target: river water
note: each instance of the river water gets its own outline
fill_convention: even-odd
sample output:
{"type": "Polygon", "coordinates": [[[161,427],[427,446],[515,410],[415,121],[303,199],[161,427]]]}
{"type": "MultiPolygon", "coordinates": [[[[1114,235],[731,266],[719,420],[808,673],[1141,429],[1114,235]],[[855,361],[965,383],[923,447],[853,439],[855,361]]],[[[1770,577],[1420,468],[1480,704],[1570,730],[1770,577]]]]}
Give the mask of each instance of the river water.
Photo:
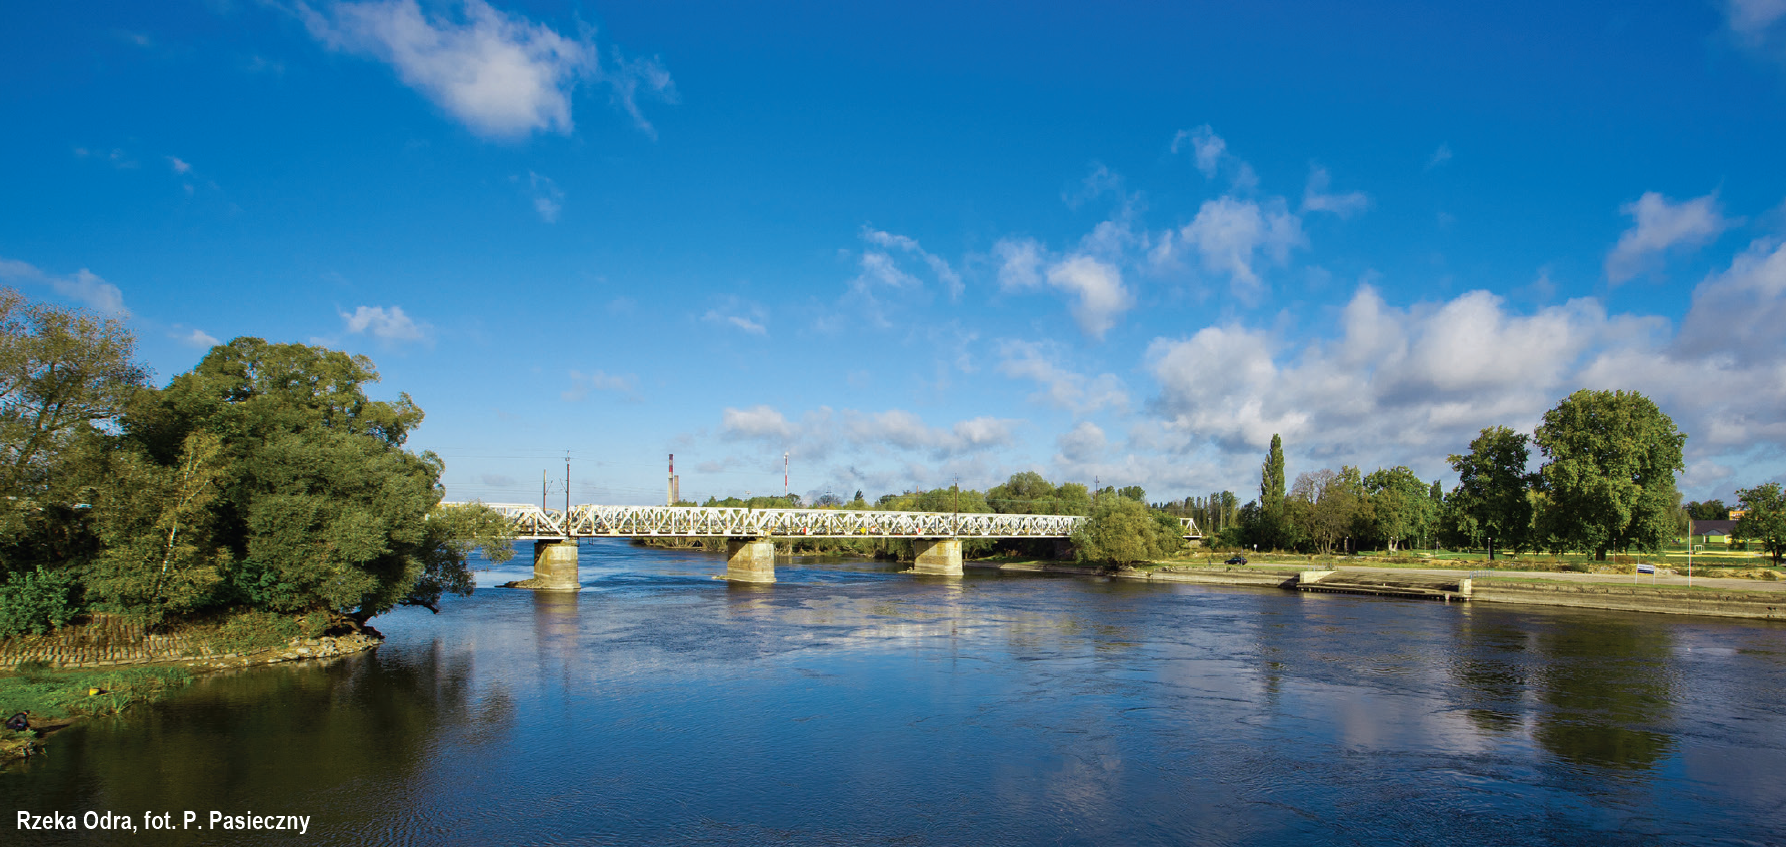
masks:
{"type": "MultiPolygon", "coordinates": [[[[166,703],[55,735],[50,754],[0,772],[0,812],[121,813],[172,812],[173,832],[8,832],[6,843],[623,844],[957,845],[1024,844],[1786,844],[1786,626],[1707,619],[1444,604],[1347,596],[974,572],[962,579],[918,578],[870,561],[813,561],[781,566],[775,586],[726,584],[719,556],[593,542],[582,548],[583,593],[562,596],[492,588],[448,603],[438,616],[412,608],[375,620],[389,641],[369,656],[208,676],[166,703]],[[232,815],[309,815],[308,835],[199,829],[213,810],[232,815]]],[[[482,576],[488,585],[528,575],[515,565],[482,576]]]]}

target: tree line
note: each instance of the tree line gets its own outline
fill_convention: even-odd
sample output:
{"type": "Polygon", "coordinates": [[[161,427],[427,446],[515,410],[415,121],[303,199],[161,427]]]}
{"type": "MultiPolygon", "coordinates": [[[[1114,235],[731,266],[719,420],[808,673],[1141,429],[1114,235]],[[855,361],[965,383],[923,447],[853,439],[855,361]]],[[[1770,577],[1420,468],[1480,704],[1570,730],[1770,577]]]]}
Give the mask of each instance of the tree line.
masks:
{"type": "MultiPolygon", "coordinates": [[[[1402,465],[1365,474],[1353,466],[1302,473],[1286,490],[1282,440],[1275,434],[1261,469],[1260,497],[1239,508],[1236,520],[1216,531],[1222,541],[1233,546],[1320,552],[1366,549],[1394,550],[1414,543],[1512,552],[1588,553],[1603,561],[1609,552],[1659,552],[1664,544],[1686,532],[1687,521],[1727,518],[1731,512],[1718,500],[1683,505],[1676,484],[1686,436],[1652,401],[1638,392],[1581,390],[1560,401],[1529,435],[1500,425],[1483,429],[1464,452],[1447,458],[1460,481],[1446,494],[1437,480],[1427,484],[1402,465]],[[1542,461],[1537,471],[1528,470],[1535,449],[1542,461]]],[[[1736,492],[1747,511],[1736,527],[1736,536],[1756,540],[1778,560],[1786,549],[1786,517],[1779,484],[1770,483],[1736,492]]]]}
{"type": "Polygon", "coordinates": [[[242,338],[212,348],[198,365],[157,388],[135,356],[135,340],[121,322],[79,310],[31,302],[14,290],[0,289],[0,565],[0,636],[46,630],[89,612],[109,612],[156,627],[246,611],[363,621],[403,604],[436,608],[441,595],[471,593],[468,553],[479,545],[497,562],[512,556],[502,516],[481,507],[442,507],[441,459],[403,447],[424,414],[406,393],[394,401],[373,401],[364,390],[379,377],[370,359],[318,347],[242,338]]]}

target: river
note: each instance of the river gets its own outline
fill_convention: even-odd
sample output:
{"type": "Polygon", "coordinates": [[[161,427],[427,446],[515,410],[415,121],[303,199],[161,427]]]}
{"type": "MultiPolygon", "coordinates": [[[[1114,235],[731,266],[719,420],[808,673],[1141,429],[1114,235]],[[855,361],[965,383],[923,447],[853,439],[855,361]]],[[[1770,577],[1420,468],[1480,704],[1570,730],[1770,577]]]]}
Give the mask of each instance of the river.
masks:
{"type": "MultiPolygon", "coordinates": [[[[616,844],[959,845],[1017,844],[1781,844],[1786,838],[1786,625],[1636,614],[1479,607],[1363,597],[974,572],[961,579],[917,578],[873,561],[808,561],[779,567],[775,586],[729,585],[721,557],[595,541],[582,547],[583,593],[555,595],[489,588],[447,603],[439,615],[408,608],[373,621],[389,638],[376,652],[323,665],[285,665],[205,677],[169,701],[55,735],[49,755],[0,771],[0,814],[115,812],[144,827],[144,812],[171,812],[172,831],[27,832],[6,843],[616,844]],[[213,809],[229,815],[308,815],[308,834],[202,829],[213,809]]],[[[481,575],[486,586],[528,575],[522,564],[481,575]]]]}

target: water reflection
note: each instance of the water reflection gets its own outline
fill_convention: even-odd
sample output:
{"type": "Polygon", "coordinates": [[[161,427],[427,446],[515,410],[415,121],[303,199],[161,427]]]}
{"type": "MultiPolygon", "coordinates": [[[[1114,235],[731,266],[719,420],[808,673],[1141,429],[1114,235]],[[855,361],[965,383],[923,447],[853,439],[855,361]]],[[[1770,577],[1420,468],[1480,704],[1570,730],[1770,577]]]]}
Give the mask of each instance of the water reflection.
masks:
{"type": "Polygon", "coordinates": [[[585,547],[582,594],[482,591],[435,616],[406,610],[379,622],[392,639],[374,655],[328,667],[273,668],[206,680],[182,699],[112,726],[79,730],[50,758],[0,777],[0,806],[302,809],[326,824],[312,843],[774,843],[1175,844],[1690,842],[1713,836],[1767,843],[1786,792],[1786,714],[1776,694],[1786,682],[1786,628],[1634,616],[1527,612],[1268,590],[1164,586],[971,572],[960,580],[917,579],[885,563],[804,561],[779,570],[776,585],[725,583],[719,556],[594,544],[585,547]]]}
{"type": "Polygon", "coordinates": [[[1675,709],[1668,658],[1671,651],[1670,630],[1651,621],[1634,622],[1606,615],[1598,619],[1545,628],[1534,641],[1537,652],[1544,658],[1537,679],[1539,699],[1548,707],[1537,711],[1536,740],[1552,753],[1571,763],[1635,770],[1650,769],[1675,749],[1674,736],[1651,728],[1669,725],[1675,709]]]}

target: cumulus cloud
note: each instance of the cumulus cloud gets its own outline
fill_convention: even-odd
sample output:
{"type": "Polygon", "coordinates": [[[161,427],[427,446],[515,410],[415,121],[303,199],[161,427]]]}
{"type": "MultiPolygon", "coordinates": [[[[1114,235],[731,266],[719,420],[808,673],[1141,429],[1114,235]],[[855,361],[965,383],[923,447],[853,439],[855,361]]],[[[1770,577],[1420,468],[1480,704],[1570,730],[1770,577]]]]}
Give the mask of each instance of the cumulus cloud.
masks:
{"type": "Polygon", "coordinates": [[[1060,452],[1059,461],[1064,464],[1080,465],[1094,462],[1100,459],[1107,446],[1107,439],[1103,430],[1091,421],[1081,421],[1075,425],[1073,429],[1059,436],[1057,442],[1060,452]]]}
{"type": "Polygon", "coordinates": [[[1332,178],[1324,168],[1316,166],[1311,168],[1311,172],[1305,191],[1302,206],[1302,211],[1323,211],[1332,213],[1344,219],[1369,207],[1369,198],[1364,192],[1354,191],[1341,194],[1328,193],[1332,178]]]}
{"type": "MultiPolygon", "coordinates": [[[[1231,325],[1205,328],[1188,339],[1157,339],[1148,351],[1149,366],[1162,388],[1156,407],[1172,428],[1231,450],[1258,450],[1277,432],[1315,454],[1356,451],[1395,461],[1431,460],[1463,443],[1481,427],[1501,423],[1528,429],[1542,412],[1573,388],[1590,352],[1611,341],[1644,337],[1658,330],[1659,321],[1608,316],[1595,300],[1582,299],[1527,315],[1511,313],[1500,298],[1485,291],[1470,292],[1444,303],[1398,309],[1388,305],[1372,287],[1362,286],[1340,314],[1341,336],[1288,350],[1270,332],[1231,325]]],[[[1358,464],[1366,457],[1348,454],[1345,459],[1358,464]]]]}
{"type": "Polygon", "coordinates": [[[1690,308],[1671,352],[1677,357],[1698,360],[1724,360],[1745,367],[1786,359],[1786,336],[1781,333],[1786,324],[1786,242],[1774,237],[1753,242],[1725,271],[1710,276],[1696,287],[1690,308]]]}
{"type": "Polygon", "coordinates": [[[1069,309],[1086,335],[1101,340],[1114,325],[1116,317],[1134,305],[1132,297],[1122,283],[1120,270],[1113,265],[1084,255],[1074,255],[1051,267],[1046,276],[1047,284],[1077,297],[1077,302],[1069,309]]]}
{"type": "Polygon", "coordinates": [[[998,275],[1001,287],[1006,290],[1025,290],[1046,286],[1073,296],[1076,302],[1069,309],[1083,332],[1090,337],[1101,340],[1114,325],[1117,317],[1134,306],[1134,299],[1123,283],[1120,270],[1115,264],[1081,253],[1069,255],[1044,267],[1042,249],[1035,241],[1026,239],[1006,239],[996,244],[993,252],[1000,264],[998,275]]]}
{"type": "Polygon", "coordinates": [[[781,412],[765,404],[743,409],[728,407],[722,413],[720,438],[733,441],[756,441],[778,450],[790,450],[808,458],[823,459],[841,445],[892,454],[917,452],[939,460],[1007,446],[1014,440],[1014,429],[1021,421],[985,416],[959,421],[947,427],[931,426],[910,411],[894,410],[872,413],[823,407],[807,413],[799,422],[789,421],[781,412]]]}
{"type": "Polygon", "coordinates": [[[634,394],[637,379],[631,375],[610,375],[599,369],[587,374],[572,369],[569,373],[572,386],[561,393],[561,399],[574,402],[586,399],[592,391],[610,391],[630,396],[634,394]]]}
{"type": "Polygon", "coordinates": [[[382,307],[360,306],[352,313],[343,311],[339,313],[344,321],[346,331],[350,334],[368,334],[387,342],[422,340],[426,334],[427,325],[418,323],[405,313],[400,306],[382,307]]]}
{"type": "Polygon", "coordinates": [[[1776,329],[1786,321],[1786,241],[1763,238],[1695,288],[1691,307],[1677,332],[1661,317],[1609,313],[1590,297],[1522,314],[1488,291],[1471,291],[1445,302],[1392,307],[1371,286],[1362,286],[1339,314],[1339,337],[1293,345],[1272,331],[1231,324],[1207,327],[1187,338],[1157,339],[1148,350],[1148,368],[1161,388],[1150,407],[1159,425],[1152,442],[1162,449],[1193,450],[1208,446],[1227,457],[1255,457],[1277,432],[1314,468],[1324,464],[1406,464],[1427,475],[1444,473],[1443,456],[1456,451],[1484,426],[1505,425],[1528,431],[1562,398],[1580,388],[1637,390],[1654,399],[1688,435],[1688,460],[1697,470],[1693,484],[1712,485],[1719,468],[1754,467],[1757,457],[1777,463],[1786,457],[1786,342],[1776,329]]]}
{"type": "Polygon", "coordinates": [[[175,174],[179,174],[183,175],[189,173],[192,169],[190,164],[175,156],[167,156],[166,158],[175,174]]]}
{"type": "Polygon", "coordinates": [[[1688,250],[1704,245],[1738,222],[1724,218],[1715,193],[1676,204],[1657,192],[1646,192],[1637,201],[1621,206],[1620,213],[1632,217],[1635,224],[1623,233],[1605,260],[1605,273],[1610,283],[1619,284],[1645,271],[1664,252],[1688,250]]]}
{"type": "Polygon", "coordinates": [[[638,97],[648,94],[674,101],[675,90],[668,74],[655,59],[625,59],[616,48],[611,66],[605,66],[591,32],[570,38],[543,24],[496,10],[482,0],[468,0],[427,15],[415,0],[368,0],[360,2],[297,3],[293,8],[312,36],[331,50],[368,56],[391,65],[404,83],[416,89],[479,135],[513,139],[539,131],[571,132],[571,94],[580,81],[608,82],[617,105],[648,133],[652,131],[637,107],[638,97]]]}
{"type": "MultiPolygon", "coordinates": [[[[1196,251],[1204,268],[1212,272],[1228,274],[1235,293],[1247,297],[1254,296],[1263,288],[1255,264],[1261,255],[1279,265],[1286,263],[1291,250],[1307,245],[1300,218],[1289,210],[1282,198],[1268,198],[1264,202],[1227,195],[1203,203],[1194,219],[1176,233],[1177,242],[1196,251]]],[[[1155,252],[1156,261],[1168,258],[1173,244],[1167,240],[1163,249],[1155,252]]]]}
{"type": "Polygon", "coordinates": [[[104,315],[119,318],[127,318],[132,315],[124,305],[121,290],[84,267],[67,276],[48,273],[26,262],[0,258],[0,280],[47,285],[57,294],[104,315]]]}
{"type": "Polygon", "coordinates": [[[1127,390],[1119,378],[1109,372],[1092,378],[1060,367],[1051,360],[1045,345],[1034,342],[1011,340],[1000,344],[1001,361],[997,371],[1008,377],[1033,380],[1042,390],[1030,396],[1030,401],[1069,410],[1077,414],[1086,414],[1105,408],[1125,410],[1129,402],[1127,390]]]}

